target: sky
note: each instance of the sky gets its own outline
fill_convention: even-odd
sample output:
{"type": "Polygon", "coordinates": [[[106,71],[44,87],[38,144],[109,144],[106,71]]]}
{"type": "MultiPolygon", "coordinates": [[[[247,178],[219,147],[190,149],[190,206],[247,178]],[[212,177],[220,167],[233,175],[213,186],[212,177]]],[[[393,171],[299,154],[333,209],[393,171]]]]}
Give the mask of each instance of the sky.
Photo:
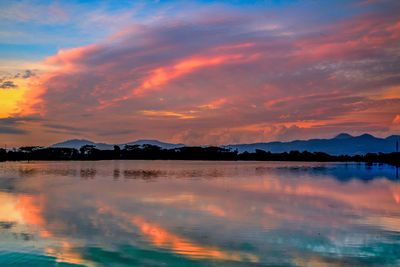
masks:
{"type": "Polygon", "coordinates": [[[216,145],[318,138],[331,138],[342,132],[357,135],[369,133],[382,138],[400,132],[400,0],[319,1],[315,0],[217,1],[35,1],[1,0],[0,5],[0,146],[47,145],[74,138],[110,143],[122,143],[143,139],[157,139],[161,141],[194,145],[216,145]]]}

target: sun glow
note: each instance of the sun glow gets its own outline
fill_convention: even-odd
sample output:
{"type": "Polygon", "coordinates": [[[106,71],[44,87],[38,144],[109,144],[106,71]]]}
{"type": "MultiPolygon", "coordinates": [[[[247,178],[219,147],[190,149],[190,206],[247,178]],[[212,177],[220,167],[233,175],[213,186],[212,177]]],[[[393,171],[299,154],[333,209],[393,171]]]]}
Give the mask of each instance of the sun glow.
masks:
{"type": "Polygon", "coordinates": [[[25,91],[24,89],[6,89],[0,91],[0,118],[5,118],[9,116],[14,113],[17,113],[21,111],[20,107],[18,105],[19,102],[23,100],[23,96],[25,91]]]}

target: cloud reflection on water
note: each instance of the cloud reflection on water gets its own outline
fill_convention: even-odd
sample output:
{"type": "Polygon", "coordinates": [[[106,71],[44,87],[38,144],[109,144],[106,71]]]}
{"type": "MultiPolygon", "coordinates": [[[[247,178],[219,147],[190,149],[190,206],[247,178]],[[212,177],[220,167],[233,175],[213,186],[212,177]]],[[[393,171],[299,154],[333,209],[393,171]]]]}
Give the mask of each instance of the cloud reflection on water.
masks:
{"type": "Polygon", "coordinates": [[[398,264],[400,257],[396,253],[400,248],[400,185],[390,173],[395,170],[388,166],[376,166],[369,172],[356,164],[232,162],[100,161],[96,162],[60,162],[2,163],[0,179],[2,205],[0,209],[0,221],[12,226],[0,229],[1,245],[9,250],[26,246],[28,242],[37,249],[36,253],[55,257],[58,261],[89,265],[98,263],[98,256],[90,255],[91,248],[101,249],[102,253],[119,253],[120,264],[135,260],[132,255],[142,250],[166,254],[158,260],[160,264],[167,255],[173,256],[172,263],[181,257],[192,259],[192,263],[237,265],[242,262],[248,264],[276,264],[305,266],[307,262],[358,265],[369,263],[380,264],[398,264]],[[31,241],[13,240],[7,236],[11,233],[26,233],[34,236],[31,241]],[[135,252],[120,249],[127,245],[131,246],[135,252]]]}

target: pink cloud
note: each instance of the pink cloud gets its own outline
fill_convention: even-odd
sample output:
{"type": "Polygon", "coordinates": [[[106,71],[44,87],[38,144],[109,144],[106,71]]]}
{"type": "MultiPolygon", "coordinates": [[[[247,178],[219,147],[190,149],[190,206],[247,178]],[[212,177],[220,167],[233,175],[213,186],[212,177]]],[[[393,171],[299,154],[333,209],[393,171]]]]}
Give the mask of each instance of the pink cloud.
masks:
{"type": "Polygon", "coordinates": [[[400,39],[400,28],[398,19],[394,16],[384,18],[373,14],[363,14],[351,20],[346,21],[326,29],[326,33],[323,33],[319,36],[297,40],[296,45],[299,49],[295,52],[295,56],[300,60],[313,60],[317,61],[324,60],[358,59],[375,56],[376,54],[385,53],[385,48],[396,47],[400,39]]]}

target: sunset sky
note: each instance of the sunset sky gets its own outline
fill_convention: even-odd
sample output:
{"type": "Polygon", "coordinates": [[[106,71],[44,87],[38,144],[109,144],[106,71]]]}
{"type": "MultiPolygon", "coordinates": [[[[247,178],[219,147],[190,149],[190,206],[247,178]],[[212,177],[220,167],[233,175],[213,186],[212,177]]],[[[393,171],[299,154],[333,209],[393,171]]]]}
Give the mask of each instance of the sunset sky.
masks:
{"type": "Polygon", "coordinates": [[[1,0],[0,5],[0,145],[14,146],[29,145],[47,145],[73,138],[83,138],[98,142],[121,143],[143,139],[157,139],[161,141],[195,145],[264,142],[277,140],[286,141],[295,139],[330,138],[342,132],[357,135],[367,133],[382,137],[400,133],[400,0],[272,1],[76,1],[29,1],[1,0]]]}

